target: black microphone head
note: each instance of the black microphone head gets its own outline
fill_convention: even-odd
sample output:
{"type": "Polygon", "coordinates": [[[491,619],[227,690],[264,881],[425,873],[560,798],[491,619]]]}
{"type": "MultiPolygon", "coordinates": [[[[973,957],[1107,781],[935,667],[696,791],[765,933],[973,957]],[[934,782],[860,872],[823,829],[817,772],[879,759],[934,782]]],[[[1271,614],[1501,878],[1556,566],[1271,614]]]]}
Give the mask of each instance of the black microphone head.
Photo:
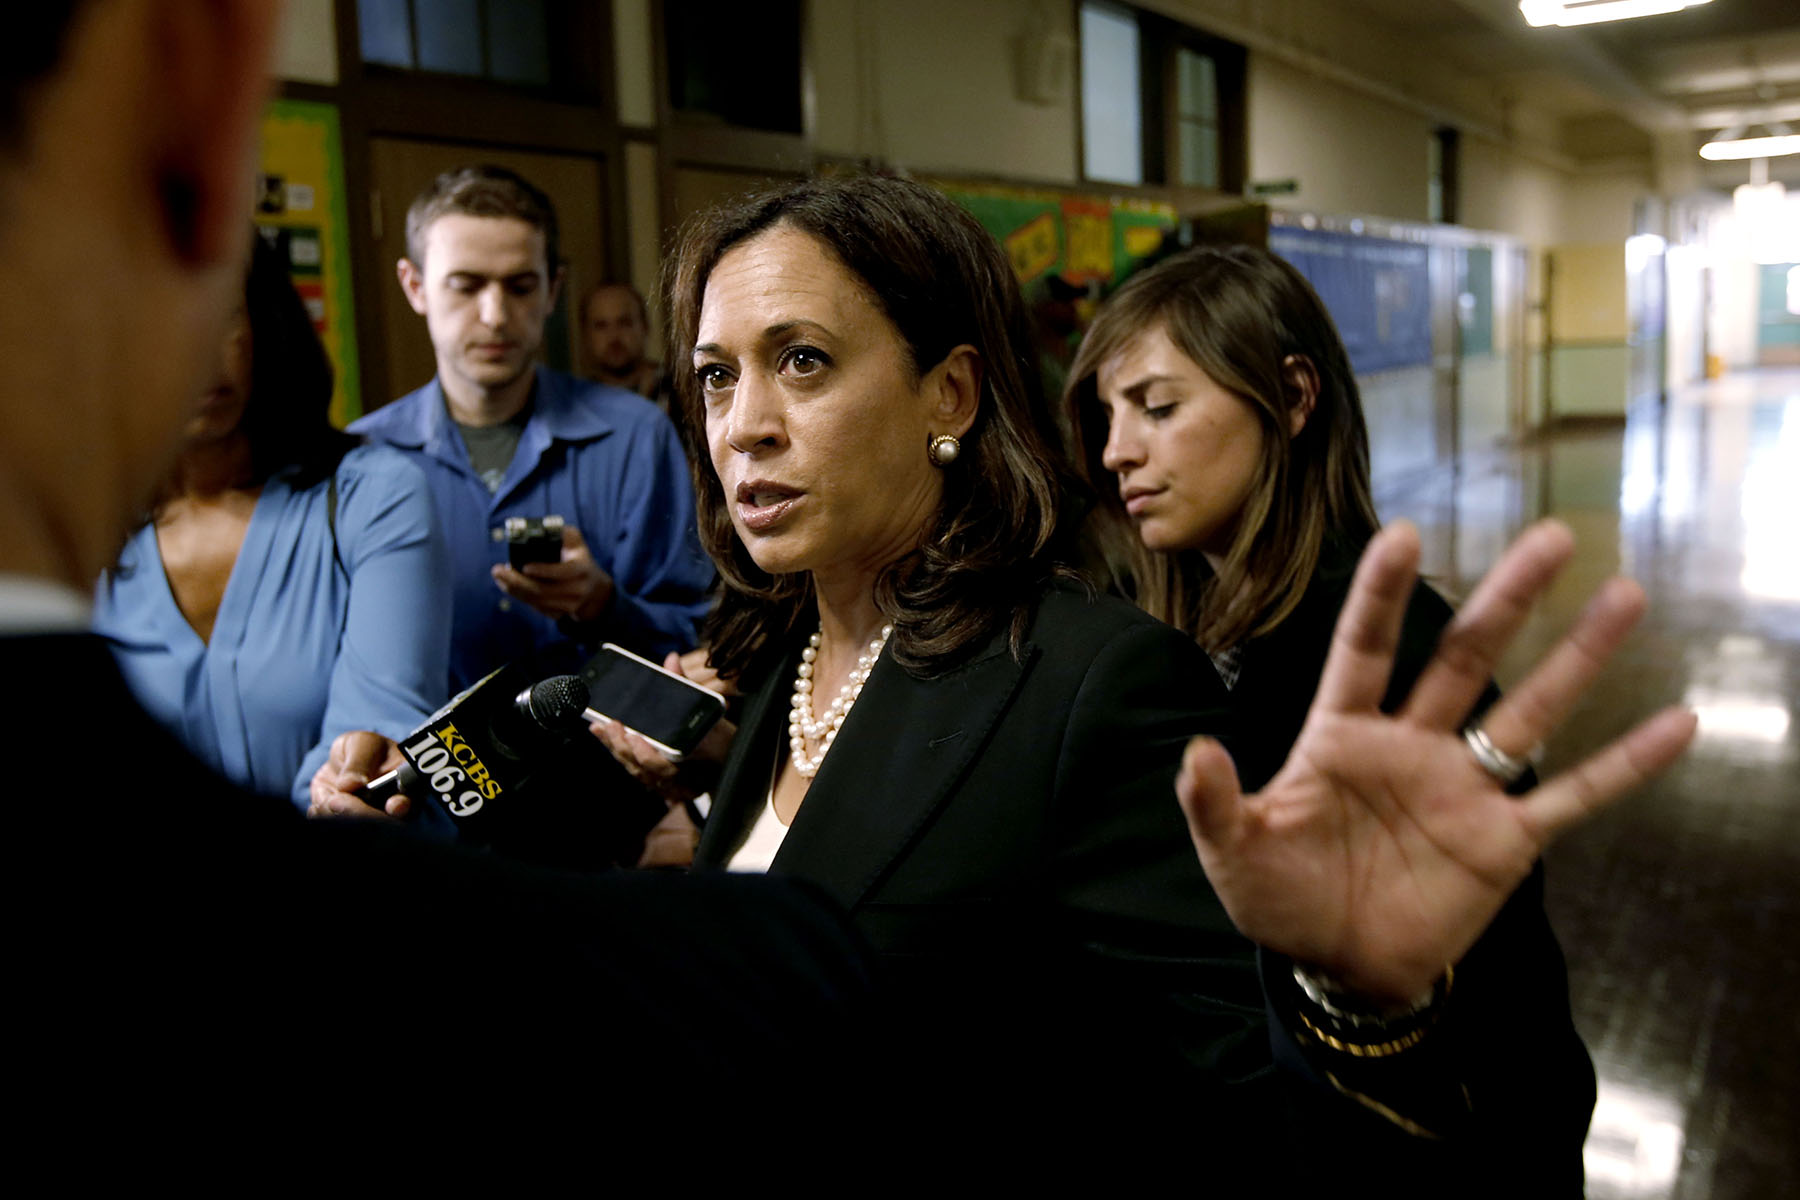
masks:
{"type": "Polygon", "coordinates": [[[584,722],[583,715],[589,703],[589,691],[585,682],[577,675],[561,675],[546,679],[532,686],[520,699],[519,708],[546,730],[561,732],[584,722]]]}

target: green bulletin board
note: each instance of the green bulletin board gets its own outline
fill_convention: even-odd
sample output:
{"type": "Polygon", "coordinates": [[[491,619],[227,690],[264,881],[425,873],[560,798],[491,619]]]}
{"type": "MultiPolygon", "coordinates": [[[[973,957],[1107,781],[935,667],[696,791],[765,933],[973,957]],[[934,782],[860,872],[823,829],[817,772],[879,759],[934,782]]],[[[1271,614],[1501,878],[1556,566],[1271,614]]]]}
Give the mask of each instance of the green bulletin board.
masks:
{"type": "Polygon", "coordinates": [[[262,120],[255,222],[261,235],[284,254],[297,290],[307,305],[336,372],[330,417],[340,428],[362,414],[349,255],[347,209],[340,130],[336,106],[324,103],[279,99],[270,104],[262,120]]]}
{"type": "Polygon", "coordinates": [[[971,212],[1006,249],[1022,284],[1053,274],[1076,286],[1098,281],[1106,291],[1129,274],[1133,264],[1159,247],[1165,232],[1175,227],[1177,216],[1172,206],[1109,196],[939,183],[941,189],[971,212]]]}

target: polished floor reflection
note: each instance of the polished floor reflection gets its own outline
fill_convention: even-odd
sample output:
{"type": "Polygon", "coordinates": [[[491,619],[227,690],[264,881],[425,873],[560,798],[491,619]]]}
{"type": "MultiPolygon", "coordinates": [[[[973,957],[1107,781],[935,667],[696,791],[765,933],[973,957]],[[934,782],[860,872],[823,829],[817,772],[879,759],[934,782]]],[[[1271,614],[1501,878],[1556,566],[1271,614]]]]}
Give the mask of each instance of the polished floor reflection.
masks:
{"type": "Polygon", "coordinates": [[[1549,643],[1601,577],[1623,571],[1646,586],[1652,607],[1643,627],[1549,747],[1545,767],[1552,771],[1664,703],[1685,702],[1701,715],[1700,737],[1690,754],[1664,778],[1553,847],[1548,861],[1551,910],[1568,957],[1575,1011],[1599,1073],[1600,1099],[1587,1149],[1589,1196],[1597,1200],[1756,1200],[1800,1196],[1800,440],[1800,370],[1748,372],[1674,394],[1665,405],[1646,406],[1621,428],[1559,432],[1488,463],[1467,465],[1459,482],[1383,498],[1384,516],[1410,516],[1424,533],[1428,570],[1453,594],[1477,577],[1511,533],[1537,515],[1556,515],[1577,532],[1581,553],[1518,647],[1515,664],[1549,643]]]}

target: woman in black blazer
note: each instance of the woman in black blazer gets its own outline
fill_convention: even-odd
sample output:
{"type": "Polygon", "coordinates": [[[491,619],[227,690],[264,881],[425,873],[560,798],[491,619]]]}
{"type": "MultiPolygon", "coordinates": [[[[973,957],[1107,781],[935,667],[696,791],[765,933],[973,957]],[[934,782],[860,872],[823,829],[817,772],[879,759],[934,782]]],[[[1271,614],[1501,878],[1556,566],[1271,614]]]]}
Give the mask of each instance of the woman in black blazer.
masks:
{"type": "MultiPolygon", "coordinates": [[[[1405,752],[1371,755],[1328,733],[1280,787],[1246,798],[1208,768],[1215,735],[1231,736],[1224,689],[1192,639],[1084,588],[1060,562],[1071,477],[1033,371],[1025,310],[1007,257],[969,215],[931,188],[894,178],[846,177],[803,181],[706,215],[685,231],[667,279],[679,422],[694,464],[702,535],[725,583],[706,635],[713,667],[745,694],[742,723],[718,781],[696,865],[801,876],[835,896],[884,958],[894,986],[896,1054],[883,1093],[929,1085],[934,1113],[959,1100],[987,1114],[1052,1111],[1079,1120],[1170,1104],[1204,1118],[1218,1146],[1322,1149],[1332,1179],[1374,1146],[1386,1170],[1432,1160],[1434,1145],[1379,1115],[1392,1106],[1462,1119],[1455,1065],[1428,1044],[1436,998],[1369,1037],[1339,1010],[1320,1007],[1239,929],[1248,919],[1272,950],[1309,950],[1374,993],[1411,995],[1472,941],[1501,899],[1464,878],[1431,890],[1414,926],[1390,942],[1386,920],[1360,925],[1370,895],[1417,885],[1413,871],[1387,869],[1349,904],[1281,901],[1391,848],[1363,810],[1373,795],[1483,823],[1493,871],[1521,879],[1532,857],[1493,803],[1498,791],[1442,722],[1381,720],[1357,698],[1381,658],[1388,590],[1417,554],[1404,531],[1377,545],[1363,571],[1356,634],[1372,661],[1345,662],[1327,717],[1405,752]],[[1242,840],[1257,805],[1318,806],[1341,809],[1291,826],[1307,842],[1327,823],[1362,840],[1321,862],[1310,845],[1283,867],[1248,851],[1208,865],[1228,881],[1220,893],[1195,859],[1242,840]],[[1330,1055],[1293,1036],[1309,1020],[1342,1034],[1330,1055]],[[1347,918],[1366,945],[1332,950],[1347,918]],[[1184,745],[1190,767],[1179,786],[1192,843],[1174,802],[1184,745]]],[[[1529,539],[1503,570],[1508,588],[1532,591],[1564,549],[1554,531],[1529,539]]],[[[1559,669],[1539,697],[1553,709],[1579,681],[1559,669]]],[[[1489,653],[1510,633],[1499,619],[1474,638],[1489,653]]],[[[1506,736],[1541,735],[1540,721],[1514,715],[1506,736]]],[[[1245,1155],[1286,1172],[1314,1160],[1245,1155]]],[[[1657,761],[1679,750],[1674,732],[1654,739],[1657,761]]],[[[1435,690],[1454,696],[1465,686],[1447,667],[1435,690]]]]}

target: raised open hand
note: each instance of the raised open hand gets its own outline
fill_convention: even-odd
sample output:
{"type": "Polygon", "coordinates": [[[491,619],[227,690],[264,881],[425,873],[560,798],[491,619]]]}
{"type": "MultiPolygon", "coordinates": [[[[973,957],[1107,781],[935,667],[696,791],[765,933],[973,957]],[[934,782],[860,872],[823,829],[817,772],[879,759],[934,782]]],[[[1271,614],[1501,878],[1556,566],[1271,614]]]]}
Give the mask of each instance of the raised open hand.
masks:
{"type": "MultiPolygon", "coordinates": [[[[1397,1000],[1418,996],[1472,945],[1554,835],[1666,768],[1685,748],[1695,731],[1694,715],[1678,707],[1660,712],[1574,767],[1522,796],[1512,796],[1476,759],[1459,727],[1533,604],[1573,553],[1573,538],[1559,522],[1541,522],[1518,537],[1453,620],[1402,709],[1391,717],[1379,711],[1419,558],[1417,533],[1402,522],[1376,536],[1358,566],[1307,721],[1284,766],[1259,794],[1242,795],[1229,757],[1218,743],[1201,737],[1188,746],[1176,790],[1203,866],[1236,925],[1256,942],[1327,972],[1347,987],[1374,997],[1397,1000]]],[[[1643,593],[1634,583],[1614,578],[1597,592],[1566,637],[1482,718],[1481,727],[1503,754],[1525,756],[1569,710],[1644,611],[1643,593]]]]}

